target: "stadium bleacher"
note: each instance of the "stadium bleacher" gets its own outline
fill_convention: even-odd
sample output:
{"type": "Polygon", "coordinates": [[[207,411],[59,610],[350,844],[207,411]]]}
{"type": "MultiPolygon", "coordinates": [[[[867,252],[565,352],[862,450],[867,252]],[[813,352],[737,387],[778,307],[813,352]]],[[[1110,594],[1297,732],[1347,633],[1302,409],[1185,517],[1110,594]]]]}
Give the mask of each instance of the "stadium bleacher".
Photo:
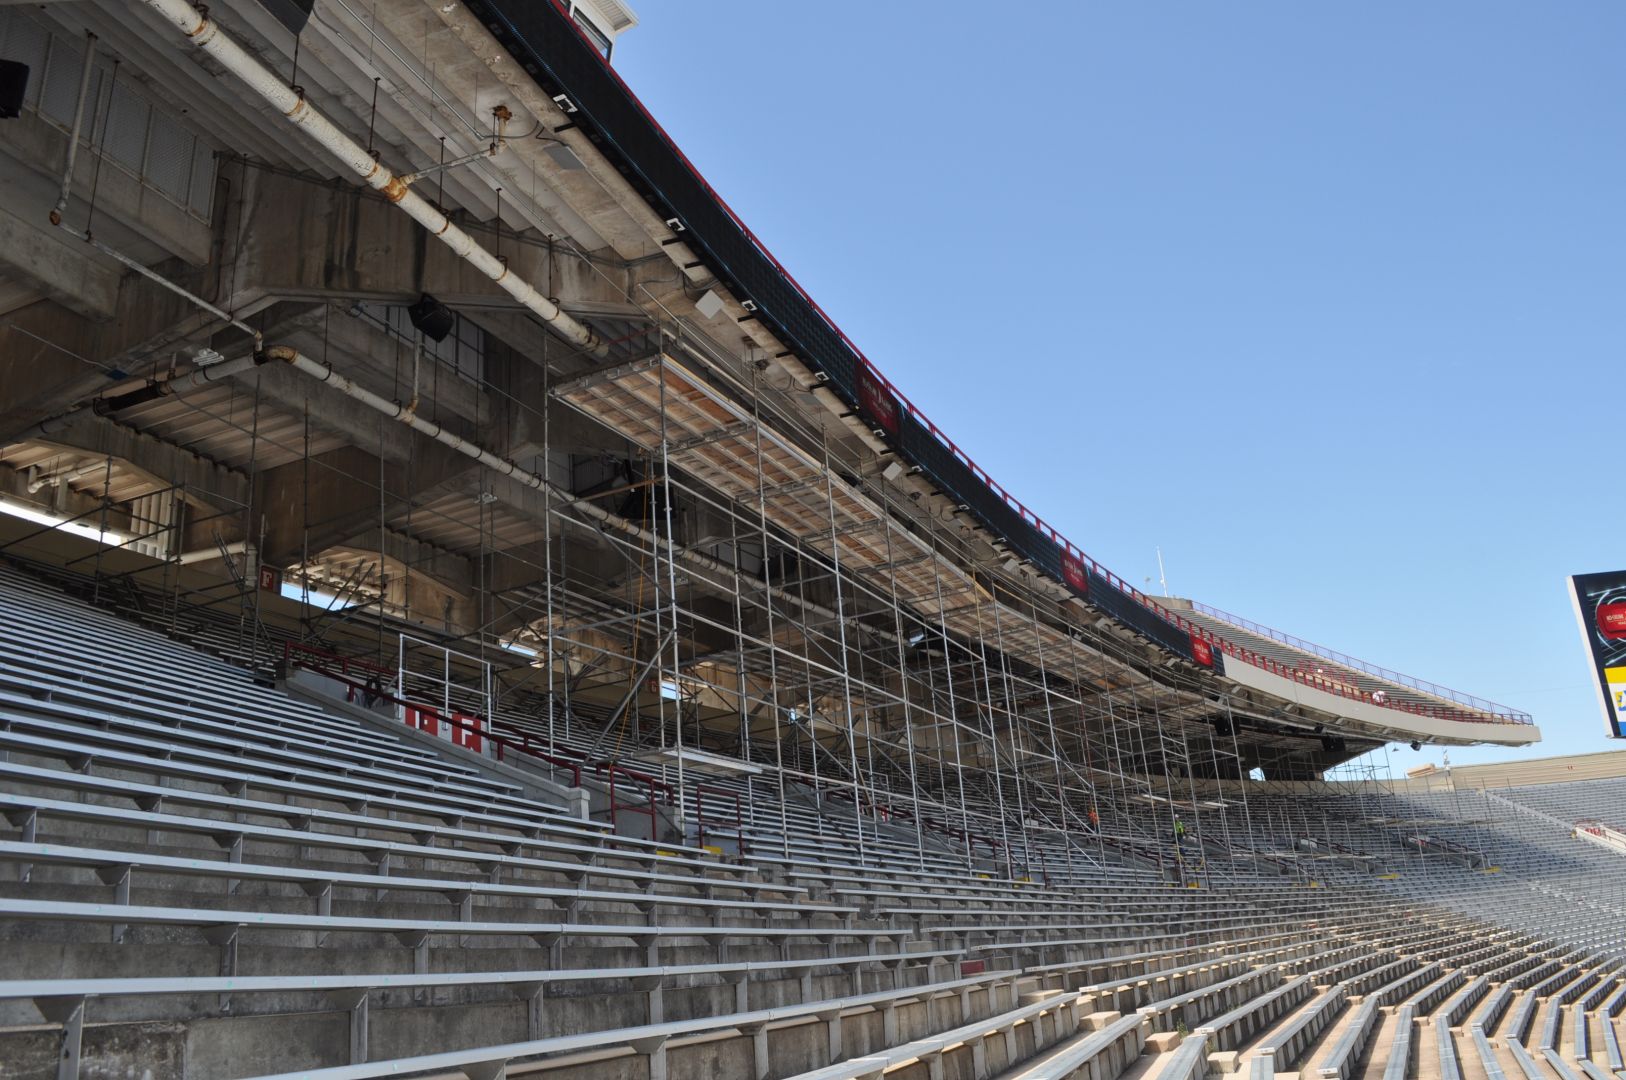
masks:
{"type": "Polygon", "coordinates": [[[1415,783],[1339,774],[1390,743],[1524,746],[1540,740],[1531,715],[1335,652],[1191,600],[1150,596],[1096,562],[993,478],[895,387],[751,233],[608,64],[616,36],[637,21],[620,0],[390,0],[365,6],[280,0],[0,3],[6,127],[8,253],[0,293],[0,1080],[198,1080],[544,1076],[568,1080],[1261,1080],[1626,1080],[1620,1023],[1626,999],[1626,782],[1607,763],[1478,785],[1447,770],[1415,783]]]}
{"type": "Polygon", "coordinates": [[[7,568],[0,576],[0,736],[6,837],[0,841],[0,1055],[11,1075],[108,1076],[136,1060],[181,1077],[499,1075],[522,1067],[567,1076],[612,1069],[636,1075],[869,1076],[1171,1077],[1316,1071],[1322,1077],[1615,1075],[1626,948],[1618,923],[1626,860],[1569,836],[1561,819],[1607,814],[1615,786],[1361,796],[1337,821],[1337,834],[1362,860],[1312,859],[1314,879],[1243,854],[1284,849],[1270,827],[1206,854],[1201,888],[1133,862],[1046,853],[1047,880],[968,869],[955,854],[888,837],[881,821],[862,824],[851,803],[809,797],[776,807],[757,789],[729,847],[616,833],[596,792],[583,817],[556,791],[440,751],[387,716],[313,701],[7,568]]]}

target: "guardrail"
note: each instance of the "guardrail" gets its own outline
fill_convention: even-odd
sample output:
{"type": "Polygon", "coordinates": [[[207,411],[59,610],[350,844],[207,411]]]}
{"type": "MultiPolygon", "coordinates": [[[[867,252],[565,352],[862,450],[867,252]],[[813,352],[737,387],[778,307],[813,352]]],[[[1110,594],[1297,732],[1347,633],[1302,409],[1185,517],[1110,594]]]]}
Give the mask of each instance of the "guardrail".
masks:
{"type": "Polygon", "coordinates": [[[607,779],[611,825],[618,827],[619,811],[623,809],[648,816],[650,820],[650,840],[660,840],[658,804],[660,794],[664,792],[667,804],[675,806],[673,787],[664,780],[606,759],[594,764],[595,770],[607,779]],[[646,787],[646,804],[642,808],[636,803],[623,803],[618,800],[616,778],[618,774],[646,787]]]}
{"type": "MultiPolygon", "coordinates": [[[[494,745],[496,760],[504,762],[507,752],[517,752],[543,761],[572,775],[571,787],[581,787],[582,764],[549,753],[532,744],[529,736],[521,732],[519,739],[493,731],[483,717],[467,714],[468,720],[442,715],[433,707],[399,697],[392,693],[316,663],[287,660],[287,668],[299,667],[347,686],[347,701],[354,702],[358,694],[375,702],[383,701],[420,714],[433,716],[438,725],[442,723],[467,735],[477,735],[494,745]]],[[[308,655],[320,654],[321,650],[298,650],[308,655]]],[[[285,650],[285,657],[293,655],[285,650]]]]}
{"type": "MultiPolygon", "coordinates": [[[[572,118],[673,231],[755,317],[874,427],[876,433],[1020,557],[1077,596],[1183,659],[1222,674],[1221,655],[1295,679],[1292,671],[1167,609],[1095,561],[1001,485],[902,393],[839,327],[708,182],[572,20],[561,0],[469,0],[468,6],[523,67],[572,118]]],[[[1530,723],[1528,716],[1505,709],[1490,713],[1466,704],[1438,709],[1349,692],[1341,695],[1380,707],[1445,719],[1497,723],[1530,723]]]]}
{"type": "MultiPolygon", "coordinates": [[[[691,786],[695,809],[698,844],[704,848],[706,840],[706,822],[705,801],[708,796],[719,801],[732,804],[733,811],[732,816],[733,834],[740,854],[746,854],[747,842],[744,832],[744,818],[740,793],[698,781],[691,786]]],[[[720,827],[715,831],[720,831],[730,823],[726,816],[720,819],[720,827]]]]}
{"type": "Polygon", "coordinates": [[[1191,601],[1194,610],[1244,630],[1259,637],[1265,637],[1297,650],[1380,680],[1452,702],[1474,711],[1501,718],[1508,723],[1531,724],[1530,714],[1376,665],[1199,602],[1191,601]]]}

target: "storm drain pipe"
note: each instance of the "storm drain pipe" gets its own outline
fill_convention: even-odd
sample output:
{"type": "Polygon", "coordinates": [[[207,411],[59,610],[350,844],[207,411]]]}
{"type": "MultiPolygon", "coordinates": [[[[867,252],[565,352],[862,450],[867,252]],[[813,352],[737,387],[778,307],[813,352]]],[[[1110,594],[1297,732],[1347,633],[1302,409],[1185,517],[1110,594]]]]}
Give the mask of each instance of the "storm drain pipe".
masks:
{"type": "Polygon", "coordinates": [[[59,196],[48,217],[53,225],[60,225],[70,197],[72,180],[80,139],[85,108],[90,83],[93,71],[96,37],[94,33],[87,32],[81,75],[65,159],[59,196]]]}
{"type": "Polygon", "coordinates": [[[189,41],[282,113],[289,122],[304,131],[367,185],[378,191],[567,340],[584,351],[600,357],[607,356],[608,346],[592,329],[570,315],[516,274],[409,186],[411,180],[394,174],[289,86],[222,31],[219,26],[185,0],[141,0],[184,33],[189,41]]]}

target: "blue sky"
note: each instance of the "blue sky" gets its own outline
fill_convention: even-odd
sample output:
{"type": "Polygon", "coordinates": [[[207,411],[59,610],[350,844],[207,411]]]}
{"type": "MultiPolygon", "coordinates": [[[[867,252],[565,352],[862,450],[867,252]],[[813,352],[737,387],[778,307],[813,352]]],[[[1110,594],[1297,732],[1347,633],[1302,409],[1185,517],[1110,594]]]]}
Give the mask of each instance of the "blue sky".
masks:
{"type": "MultiPolygon", "coordinates": [[[[1621,455],[1626,237],[1626,140],[1621,139],[1626,5],[1606,3],[1023,3],[768,4],[743,0],[640,0],[641,23],[618,47],[616,67],[716,188],[887,375],[1001,482],[1101,562],[1131,581],[1154,578],[1160,545],[1171,589],[1350,654],[1533,712],[1547,735],[1539,754],[1610,749],[1563,584],[1566,574],[1626,567],[1626,503],[1610,461],[1621,455]]],[[[1529,753],[1457,750],[1453,764],[1529,753]]],[[[1397,768],[1430,758],[1402,749],[1397,768]]]]}

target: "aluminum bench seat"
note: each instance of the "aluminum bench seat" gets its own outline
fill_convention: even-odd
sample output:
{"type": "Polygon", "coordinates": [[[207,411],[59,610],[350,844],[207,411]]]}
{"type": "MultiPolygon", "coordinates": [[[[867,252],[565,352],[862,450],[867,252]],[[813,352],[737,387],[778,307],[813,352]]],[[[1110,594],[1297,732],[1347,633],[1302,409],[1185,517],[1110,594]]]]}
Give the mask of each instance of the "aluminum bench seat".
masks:
{"type": "Polygon", "coordinates": [[[0,603],[0,620],[10,613],[11,622],[0,621],[0,650],[17,670],[50,677],[52,682],[98,688],[126,699],[269,733],[299,731],[314,739],[346,740],[358,745],[400,751],[404,747],[379,729],[356,727],[352,721],[328,713],[306,701],[254,683],[248,672],[216,662],[211,665],[187,664],[183,654],[152,657],[150,663],[121,651],[115,657],[123,663],[106,667],[86,665],[83,642],[40,627],[23,625],[17,614],[0,603]]]}
{"type": "Polygon", "coordinates": [[[10,741],[30,731],[55,739],[71,740],[83,748],[102,748],[95,756],[104,756],[108,750],[275,779],[339,801],[362,799],[413,799],[440,807],[437,813],[455,812],[555,821],[560,828],[585,835],[597,831],[558,806],[517,798],[497,797],[493,792],[474,789],[454,781],[422,781],[372,766],[322,767],[322,758],[307,751],[278,750],[211,737],[207,742],[176,738],[186,732],[116,717],[97,718],[49,703],[17,703],[0,692],[0,738],[10,741]],[[55,714],[55,718],[34,715],[35,708],[55,714]],[[59,719],[71,717],[73,722],[64,725],[59,719]]]}
{"type": "MultiPolygon", "coordinates": [[[[966,924],[939,927],[945,931],[958,930],[969,932],[979,928],[989,933],[1051,927],[1058,927],[1066,930],[1109,933],[1124,932],[1143,927],[1149,923],[1165,921],[1156,915],[1134,917],[1102,918],[1087,922],[1058,920],[1074,920],[1080,915],[1101,915],[1097,912],[1081,911],[1067,907],[1053,907],[1047,904],[1036,904],[1024,910],[985,908],[980,909],[891,907],[878,909],[864,908],[866,916],[922,922],[927,920],[955,918],[984,918],[991,921],[986,927],[974,928],[966,924]]],[[[1184,920],[1189,925],[1205,925],[1201,920],[1184,920]]],[[[850,899],[845,894],[836,894],[842,899],[850,899]]]]}
{"type": "Polygon", "coordinates": [[[1601,1026],[1606,1060],[1610,1069],[1615,1071],[1626,1070],[1626,1058],[1623,1054],[1614,1020],[1621,1010],[1622,1004],[1626,1002],[1626,986],[1622,986],[1601,1006],[1601,1026]]]}
{"type": "Polygon", "coordinates": [[[1408,1005],[1402,1005],[1395,1011],[1395,1025],[1393,1039],[1383,1074],[1382,1080],[1403,1080],[1410,1075],[1410,1065],[1413,1054],[1413,1046],[1415,1026],[1412,1008],[1408,1005]]]}
{"type": "Polygon", "coordinates": [[[1200,1080],[1208,1073],[1208,1056],[1207,1035],[1199,1032],[1188,1035],[1151,1080],[1200,1080]]]}
{"type": "MultiPolygon", "coordinates": [[[[146,717],[170,727],[194,725],[201,729],[249,737],[268,745],[284,747],[293,743],[331,748],[342,756],[375,761],[382,760],[418,767],[439,759],[406,742],[392,739],[357,723],[342,723],[317,712],[331,722],[318,726],[304,711],[291,707],[278,712],[281,722],[266,720],[263,714],[239,706],[223,692],[209,697],[166,689],[166,684],[126,672],[99,674],[76,669],[69,674],[34,652],[25,657],[9,651],[0,666],[0,683],[33,697],[45,689],[57,696],[80,697],[102,703],[111,703],[133,718],[146,717]]],[[[459,762],[446,761],[449,770],[474,779],[476,770],[459,762]]]]}
{"type": "Polygon", "coordinates": [[[1465,975],[1459,968],[1446,973],[1410,995],[1401,1003],[1412,1007],[1415,1016],[1427,1016],[1432,1010],[1465,983],[1465,975]]]}
{"type": "Polygon", "coordinates": [[[249,1080],[356,1080],[460,1069],[478,1076],[499,1076],[508,1064],[590,1050],[619,1049],[661,1060],[660,1066],[651,1065],[650,1075],[665,1075],[664,1057],[670,1046],[686,1037],[714,1034],[752,1037],[758,1076],[768,1069],[766,1033],[780,1027],[820,1021],[826,1025],[830,1056],[840,1057],[842,1044],[841,1025],[844,1014],[892,1010],[905,1002],[958,994],[986,987],[991,997],[1001,985],[1009,985],[1010,972],[913,987],[901,992],[883,992],[678,1021],[613,1029],[370,1062],[265,1075],[249,1080]]]}
{"type": "Polygon", "coordinates": [[[1560,1080],[1582,1080],[1582,1075],[1574,1070],[1557,1051],[1551,1048],[1545,1048],[1540,1051],[1541,1057],[1560,1080]]]}
{"type": "MultiPolygon", "coordinates": [[[[73,802],[0,792],[0,813],[23,832],[24,842],[38,837],[40,816],[144,830],[205,836],[240,863],[243,846],[249,840],[356,854],[371,864],[372,873],[386,873],[403,858],[464,865],[495,883],[517,871],[555,873],[575,883],[593,877],[643,884],[642,899],[666,898],[656,887],[697,889],[700,896],[712,896],[718,890],[739,891],[758,897],[767,893],[795,898],[798,888],[766,882],[739,882],[730,877],[715,883],[711,878],[582,862],[565,862],[455,846],[435,846],[421,842],[435,834],[421,834],[419,843],[408,844],[347,834],[243,823],[219,818],[192,818],[146,810],[126,810],[97,803],[73,802]]],[[[831,906],[810,901],[800,905],[830,911],[831,906]]],[[[759,901],[732,901],[719,905],[755,904],[759,901]]],[[[360,818],[362,828],[375,818],[360,818]]],[[[582,856],[589,857],[596,852],[582,850],[582,856]]]]}
{"type": "MultiPolygon", "coordinates": [[[[1101,969],[1107,970],[1139,964],[1143,967],[1139,973],[1115,978],[1099,977],[1095,983],[1078,988],[1080,993],[1103,993],[1160,975],[1163,971],[1149,966],[1154,963],[1166,963],[1172,954],[1199,951],[1203,952],[1207,958],[1185,966],[1199,966],[1205,963],[1216,964],[1232,954],[1224,950],[1301,937],[1298,933],[1268,935],[1189,947],[1174,950],[1162,949],[1096,957],[1084,962],[1071,961],[1027,966],[1027,972],[1043,975],[1086,966],[1090,971],[1101,969]]],[[[1168,970],[1181,971],[1183,966],[1168,970]]],[[[1243,957],[1255,954],[1242,952],[1243,957]]]]}
{"type": "Polygon", "coordinates": [[[1220,1050],[1230,1050],[1242,1045],[1256,1033],[1305,1002],[1312,996],[1314,988],[1308,976],[1299,976],[1251,999],[1218,1017],[1205,1022],[1196,1032],[1207,1033],[1209,1042],[1220,1050]]]}
{"type": "Polygon", "coordinates": [[[1369,1048],[1383,1017],[1380,1003],[1374,998],[1369,997],[1364,999],[1342,1034],[1316,1066],[1313,1072],[1327,1080],[1350,1080],[1357,1063],[1369,1048]]]}
{"type": "MultiPolygon", "coordinates": [[[[530,818],[463,810],[456,807],[416,801],[410,788],[400,789],[400,795],[371,795],[279,778],[271,775],[210,767],[202,764],[152,757],[70,741],[0,730],[0,747],[57,758],[83,769],[100,761],[124,769],[211,783],[229,792],[245,792],[251,787],[280,793],[287,797],[302,797],[340,803],[355,813],[371,808],[432,818],[452,826],[468,822],[520,832],[572,837],[619,848],[638,847],[659,858],[669,845],[589,830],[578,830],[552,818],[530,818]]],[[[695,863],[724,874],[747,872],[733,864],[699,859],[695,863]]],[[[675,860],[681,852],[707,853],[670,844],[671,856],[675,860]]]]}
{"type": "Polygon", "coordinates": [[[1467,984],[1442,1006],[1440,1013],[1435,1019],[1436,1023],[1451,1027],[1459,1026],[1465,1021],[1470,1012],[1490,991],[1490,981],[1487,976],[1480,975],[1467,984]]]}
{"type": "Polygon", "coordinates": [[[941,960],[954,954],[950,951],[871,953],[804,959],[622,967],[411,973],[358,973],[335,975],[207,976],[63,979],[25,979],[0,981],[0,998],[9,1000],[72,997],[94,998],[159,996],[185,994],[244,994],[403,989],[481,985],[528,987],[532,984],[667,979],[702,976],[771,975],[781,971],[818,968],[851,969],[868,965],[892,968],[904,962],[941,960]]]}
{"type": "Polygon", "coordinates": [[[237,940],[242,930],[307,931],[322,935],[345,933],[390,936],[415,951],[415,971],[426,971],[428,941],[434,937],[523,938],[545,948],[565,938],[620,938],[650,950],[662,943],[689,938],[720,942],[735,938],[785,942],[798,938],[831,944],[840,939],[879,941],[900,938],[894,930],[843,927],[770,927],[698,925],[672,926],[535,921],[511,922],[312,915],[212,908],[189,908],[0,898],[0,920],[106,924],[112,930],[122,925],[197,929],[223,948],[223,973],[234,972],[237,940]]]}
{"type": "Polygon", "coordinates": [[[1442,965],[1435,960],[1373,990],[1372,994],[1382,1005],[1395,1005],[1430,984],[1440,973],[1442,965]]]}
{"type": "MultiPolygon", "coordinates": [[[[954,924],[928,925],[920,928],[922,933],[941,936],[955,936],[968,940],[979,935],[1030,935],[1036,932],[1051,934],[1067,934],[1105,932],[1102,936],[1082,940],[1109,942],[1135,940],[1147,936],[1144,932],[1158,928],[1159,920],[1148,920],[1137,923],[1049,922],[997,924],[954,924]]],[[[1258,919],[1234,918],[1221,923],[1198,926],[1164,925],[1158,937],[1178,938],[1245,928],[1259,925],[1258,919]]]]}
{"type": "Polygon", "coordinates": [[[737,1009],[747,1008],[747,987],[754,977],[761,982],[789,972],[802,971],[804,1000],[812,1000],[810,976],[817,968],[849,972],[855,979],[865,966],[891,969],[895,993],[906,993],[909,989],[899,984],[906,962],[931,964],[949,955],[942,952],[902,953],[871,953],[808,959],[626,967],[402,974],[398,973],[323,975],[18,980],[0,983],[0,1000],[30,1000],[46,1021],[63,1024],[66,1051],[76,1057],[89,1002],[102,999],[200,995],[212,995],[223,1001],[239,995],[276,995],[294,998],[281,1009],[255,1015],[307,1011],[306,999],[312,996],[348,1014],[351,1061],[366,1060],[370,994],[381,991],[432,991],[438,988],[504,988],[527,1005],[528,1038],[542,1038],[545,994],[552,985],[631,982],[634,991],[651,995],[645,1012],[652,1024],[660,1019],[660,988],[679,980],[713,978],[735,986],[737,1009]]]}
{"type": "MultiPolygon", "coordinates": [[[[37,609],[12,603],[4,588],[0,588],[0,639],[11,646],[4,651],[41,657],[56,656],[79,675],[95,678],[96,672],[84,666],[85,650],[123,659],[118,675],[126,685],[150,687],[160,697],[190,696],[207,687],[209,696],[195,699],[202,704],[212,699],[242,715],[291,714],[309,729],[344,731],[347,723],[297,699],[254,683],[249,672],[165,638],[143,640],[140,628],[124,622],[111,632],[90,631],[77,611],[70,625],[57,618],[43,617],[37,609]],[[167,681],[157,673],[169,673],[167,681]]],[[[382,733],[367,731],[360,741],[384,740],[382,733]]]]}
{"type": "Polygon", "coordinates": [[[0,862],[29,865],[54,865],[89,868],[116,875],[126,893],[134,886],[126,877],[135,873],[207,877],[230,881],[254,881],[298,886],[317,901],[319,914],[329,913],[335,888],[360,889],[375,893],[396,892],[425,893],[443,897],[468,920],[475,898],[546,901],[568,913],[582,903],[630,905],[645,913],[653,923],[655,908],[691,908],[715,914],[796,914],[808,918],[827,916],[849,919],[857,914],[856,908],[805,902],[770,902],[759,899],[734,900],[651,892],[623,892],[579,887],[573,888],[440,877],[408,877],[395,874],[343,872],[323,867],[307,868],[171,856],[149,853],[0,840],[0,862]]]}
{"type": "Polygon", "coordinates": [[[1321,1034],[1329,1029],[1344,1009],[1347,1002],[1347,992],[1344,986],[1336,985],[1325,991],[1286,1024],[1262,1037],[1260,1046],[1255,1050],[1256,1060],[1266,1062],[1272,1074],[1278,1071],[1287,1071],[1310,1051],[1321,1034]]]}
{"type": "Polygon", "coordinates": [[[1512,986],[1505,983],[1489,993],[1481,1006],[1479,1012],[1470,1020],[1470,1026],[1479,1027],[1488,1032],[1495,1030],[1497,1024],[1512,1002],[1514,990],[1512,986]]]}
{"type": "Polygon", "coordinates": [[[991,886],[980,882],[973,886],[963,882],[911,883],[905,888],[887,888],[886,883],[867,878],[792,870],[782,875],[791,879],[819,882],[827,891],[878,907],[888,903],[915,908],[928,905],[955,905],[959,907],[975,904],[1026,906],[1040,904],[1071,907],[1083,912],[1110,913],[1103,904],[1086,897],[1077,896],[1068,890],[1039,888],[1018,883],[1007,886],[991,886]]]}
{"type": "MultiPolygon", "coordinates": [[[[722,890],[751,894],[803,895],[801,887],[771,882],[748,882],[729,877],[716,880],[700,875],[672,874],[589,861],[603,850],[526,840],[464,830],[438,829],[337,812],[310,811],[284,804],[256,804],[223,796],[145,785],[134,791],[114,780],[102,785],[82,784],[81,790],[100,795],[118,795],[154,809],[126,809],[98,803],[75,802],[0,792],[0,811],[13,826],[25,830],[25,840],[38,831],[38,816],[205,836],[240,859],[243,841],[254,840],[357,853],[384,874],[392,863],[404,858],[465,863],[495,882],[515,870],[556,873],[576,882],[592,876],[641,883],[650,891],[660,886],[696,889],[707,895],[722,890]],[[157,811],[163,801],[300,820],[307,828],[287,828],[246,823],[230,819],[182,816],[157,811]],[[409,831],[416,841],[408,843],[308,828],[312,823],[387,831],[409,831]],[[528,857],[518,853],[528,848],[572,852],[581,858],[570,862],[528,857]],[[470,843],[497,844],[504,850],[490,851],[463,845],[470,843]]],[[[22,767],[0,765],[0,777],[15,776],[22,767]]],[[[46,771],[76,781],[86,780],[81,774],[46,771]]]]}
{"type": "Polygon", "coordinates": [[[951,869],[924,871],[910,867],[888,866],[871,866],[832,857],[829,851],[822,851],[823,858],[786,858],[754,849],[742,857],[742,862],[779,868],[789,866],[785,873],[821,881],[833,880],[837,873],[852,874],[851,880],[863,882],[877,882],[890,878],[907,878],[934,882],[952,879],[962,883],[961,888],[969,889],[1008,890],[1014,888],[1042,890],[1043,886],[1013,878],[982,877],[970,879],[963,864],[951,869]]]}
{"type": "Polygon", "coordinates": [[[1149,1019],[1156,1030],[1194,1029],[1215,1012],[1225,1013],[1261,993],[1282,986],[1281,974],[1273,968],[1262,965],[1235,976],[1139,1007],[1136,1011],[1149,1019]]]}
{"type": "Polygon", "coordinates": [[[1487,1080],[1508,1080],[1492,1045],[1482,1028],[1476,1025],[1470,1025],[1468,1031],[1469,1039],[1473,1042],[1479,1062],[1486,1075],[1487,1080]]]}
{"type": "MultiPolygon", "coordinates": [[[[1126,937],[1099,938],[1095,937],[1085,938],[1080,937],[1032,939],[1022,938],[1021,947],[1036,949],[1079,948],[1115,948],[1138,945],[1146,946],[1144,954],[1157,955],[1166,951],[1171,947],[1181,947],[1169,943],[1196,944],[1190,939],[1212,939],[1228,931],[1256,929],[1258,924],[1248,920],[1238,920],[1238,926],[1187,932],[1177,929],[1166,929],[1160,933],[1143,933],[1126,937]]],[[[993,942],[967,943],[965,952],[974,953],[1013,947],[1017,942],[993,942]]],[[[1112,956],[1102,956],[1100,962],[1111,961],[1112,956]]],[[[1155,927],[1146,927],[1142,930],[1155,929],[1155,927]]]]}
{"type": "MultiPolygon", "coordinates": [[[[1257,967],[1273,967],[1281,953],[1302,947],[1298,942],[1283,944],[1273,936],[1181,950],[1167,950],[1088,962],[1091,968],[1113,964],[1114,960],[1134,960],[1138,955],[1166,962],[1193,953],[1200,954],[1199,958],[1188,962],[1154,969],[1148,966],[1142,973],[1118,978],[1104,978],[1076,988],[1079,994],[1088,999],[1094,1011],[1105,1009],[1127,1012],[1154,1001],[1150,996],[1159,981],[1171,986],[1190,976],[1204,972],[1257,967]],[[1273,948],[1263,943],[1277,941],[1273,948]]],[[[1028,967],[1029,972],[1044,972],[1047,966],[1028,967]]],[[[1213,984],[1199,983],[1195,990],[1213,984]]],[[[1221,974],[1218,978],[1233,977],[1221,974]]]]}

